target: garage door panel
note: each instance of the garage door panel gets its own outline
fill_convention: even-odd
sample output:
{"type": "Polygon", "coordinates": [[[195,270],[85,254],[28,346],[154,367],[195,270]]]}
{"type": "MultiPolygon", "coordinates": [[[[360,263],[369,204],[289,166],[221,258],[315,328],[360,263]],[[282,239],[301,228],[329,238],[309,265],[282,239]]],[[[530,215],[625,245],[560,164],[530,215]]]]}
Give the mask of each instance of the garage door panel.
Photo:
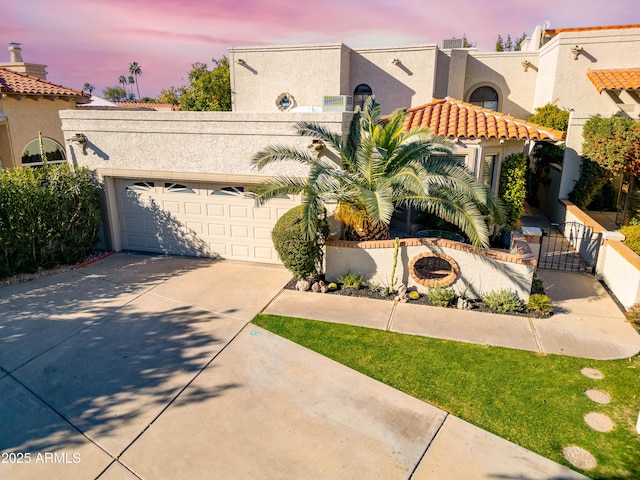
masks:
{"type": "Polygon", "coordinates": [[[157,182],[152,189],[153,182],[137,179],[116,180],[116,187],[123,249],[186,255],[209,256],[270,263],[280,263],[272,245],[271,231],[277,219],[297,203],[294,199],[276,199],[262,207],[256,207],[252,199],[245,197],[244,186],[224,186],[208,184],[157,182]]]}
{"type": "Polygon", "coordinates": [[[207,204],[206,206],[207,214],[208,216],[213,217],[224,217],[226,216],[225,211],[225,206],[221,205],[207,204]]]}

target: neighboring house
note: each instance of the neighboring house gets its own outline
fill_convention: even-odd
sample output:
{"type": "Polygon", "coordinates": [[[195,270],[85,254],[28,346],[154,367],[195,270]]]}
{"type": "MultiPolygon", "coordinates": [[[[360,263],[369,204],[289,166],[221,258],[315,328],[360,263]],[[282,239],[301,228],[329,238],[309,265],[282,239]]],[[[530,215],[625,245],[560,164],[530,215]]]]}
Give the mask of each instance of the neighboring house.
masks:
{"type": "Polygon", "coordinates": [[[8,63],[0,63],[0,168],[12,168],[22,166],[36,166],[42,164],[39,141],[39,131],[42,135],[44,147],[49,163],[66,162],[66,149],[59,112],[66,109],[74,109],[78,103],[89,102],[89,96],[77,91],[46,81],[45,65],[31,64],[23,62],[19,44],[12,43],[9,48],[12,60],[8,63]]]}
{"type": "MultiPolygon", "coordinates": [[[[110,248],[173,253],[184,253],[278,263],[270,238],[270,229],[282,213],[300,201],[296,198],[284,198],[257,209],[245,192],[269,175],[307,173],[297,165],[280,164],[258,174],[248,161],[259,148],[278,143],[313,149],[309,139],[296,136],[294,124],[301,120],[318,122],[339,133],[347,132],[353,106],[361,104],[368,95],[375,95],[385,114],[402,107],[410,109],[411,122],[428,125],[454,141],[454,153],[481,179],[496,189],[501,163],[507,154],[529,149],[535,141],[562,141],[564,134],[519,120],[527,118],[536,108],[550,102],[583,115],[620,113],[638,116],[637,90],[626,88],[628,93],[617,93],[620,86],[634,87],[632,83],[594,83],[594,70],[638,69],[640,25],[553,30],[541,24],[518,52],[480,52],[446,40],[442,48],[434,44],[408,47],[352,49],[342,44],[290,46],[236,47],[229,49],[233,112],[60,111],[66,139],[81,132],[87,140],[85,150],[72,141],[67,144],[69,161],[95,169],[104,183],[107,209],[106,242],[110,248]]],[[[566,159],[563,181],[571,185],[579,172],[579,156],[577,166],[571,158],[566,159]]],[[[568,131],[567,140],[581,138],[581,130],[568,131]]],[[[570,154],[579,152],[579,145],[573,145],[570,154]]]]}

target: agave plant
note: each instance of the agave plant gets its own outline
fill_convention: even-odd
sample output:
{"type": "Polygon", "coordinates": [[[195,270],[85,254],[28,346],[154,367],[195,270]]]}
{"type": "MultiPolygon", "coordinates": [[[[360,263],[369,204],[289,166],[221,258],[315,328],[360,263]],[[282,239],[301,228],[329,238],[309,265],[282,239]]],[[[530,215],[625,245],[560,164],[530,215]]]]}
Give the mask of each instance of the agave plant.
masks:
{"type": "Polygon", "coordinates": [[[320,140],[335,154],[336,162],[322,154],[317,158],[307,151],[280,145],[270,146],[256,153],[251,161],[258,171],[271,163],[289,160],[308,166],[308,177],[279,176],[262,183],[252,190],[257,206],[284,194],[301,194],[304,207],[304,220],[308,237],[314,238],[317,219],[326,203],[338,203],[334,215],[348,226],[344,238],[360,240],[388,239],[392,213],[397,206],[413,207],[433,214],[461,228],[475,246],[486,247],[489,243],[488,229],[482,210],[493,216],[499,222],[503,214],[498,199],[491,190],[479,182],[465,167],[450,156],[450,143],[444,138],[431,135],[427,129],[418,128],[405,131],[406,110],[398,109],[382,122],[379,105],[369,96],[362,110],[355,113],[346,139],[318,123],[300,122],[296,124],[298,134],[320,140]]]}

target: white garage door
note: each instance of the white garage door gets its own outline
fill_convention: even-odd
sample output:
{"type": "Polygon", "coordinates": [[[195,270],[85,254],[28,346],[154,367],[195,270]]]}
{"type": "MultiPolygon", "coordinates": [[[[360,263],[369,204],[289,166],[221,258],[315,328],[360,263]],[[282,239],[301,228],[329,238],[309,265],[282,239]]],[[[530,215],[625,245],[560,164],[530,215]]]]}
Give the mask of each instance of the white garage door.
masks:
{"type": "Polygon", "coordinates": [[[284,197],[273,200],[263,207],[257,208],[246,194],[248,186],[235,184],[212,184],[134,179],[116,179],[116,187],[122,243],[122,248],[127,250],[184,255],[207,256],[270,263],[280,263],[270,238],[271,231],[278,218],[298,203],[297,198],[284,197]]]}

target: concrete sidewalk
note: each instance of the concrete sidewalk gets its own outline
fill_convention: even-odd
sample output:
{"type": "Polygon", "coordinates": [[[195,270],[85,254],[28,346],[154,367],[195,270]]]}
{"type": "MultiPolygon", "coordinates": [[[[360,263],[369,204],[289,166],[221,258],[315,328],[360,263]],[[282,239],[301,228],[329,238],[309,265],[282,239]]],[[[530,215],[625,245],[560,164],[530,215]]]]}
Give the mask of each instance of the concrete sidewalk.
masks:
{"type": "MultiPolygon", "coordinates": [[[[336,297],[329,308],[325,296],[281,291],[290,276],[284,268],[202,259],[152,256],[120,253],[82,269],[0,289],[0,451],[9,461],[0,463],[0,478],[9,480],[41,478],[60,479],[140,480],[218,478],[246,479],[297,478],[332,479],[481,479],[514,478],[558,480],[586,479],[580,474],[467,423],[442,411],[247,322],[266,305],[285,314],[311,317],[314,310],[333,320],[408,331],[424,322],[420,314],[439,319],[442,311],[377,301],[336,297]],[[324,297],[322,309],[313,305],[324,297]]],[[[510,317],[488,316],[465,333],[469,340],[494,344],[507,341],[499,331],[510,317]]],[[[520,341],[523,348],[536,349],[530,338],[520,341]]],[[[433,335],[444,325],[430,322],[433,335]]]]}
{"type": "Polygon", "coordinates": [[[628,358],[640,352],[640,335],[627,321],[617,305],[595,277],[586,274],[546,270],[539,270],[538,275],[543,281],[547,294],[555,304],[553,316],[543,319],[440,308],[407,303],[397,303],[353,297],[334,295],[329,303],[322,294],[284,290],[264,309],[265,313],[350,324],[410,334],[464,342],[602,360],[628,358]]]}

